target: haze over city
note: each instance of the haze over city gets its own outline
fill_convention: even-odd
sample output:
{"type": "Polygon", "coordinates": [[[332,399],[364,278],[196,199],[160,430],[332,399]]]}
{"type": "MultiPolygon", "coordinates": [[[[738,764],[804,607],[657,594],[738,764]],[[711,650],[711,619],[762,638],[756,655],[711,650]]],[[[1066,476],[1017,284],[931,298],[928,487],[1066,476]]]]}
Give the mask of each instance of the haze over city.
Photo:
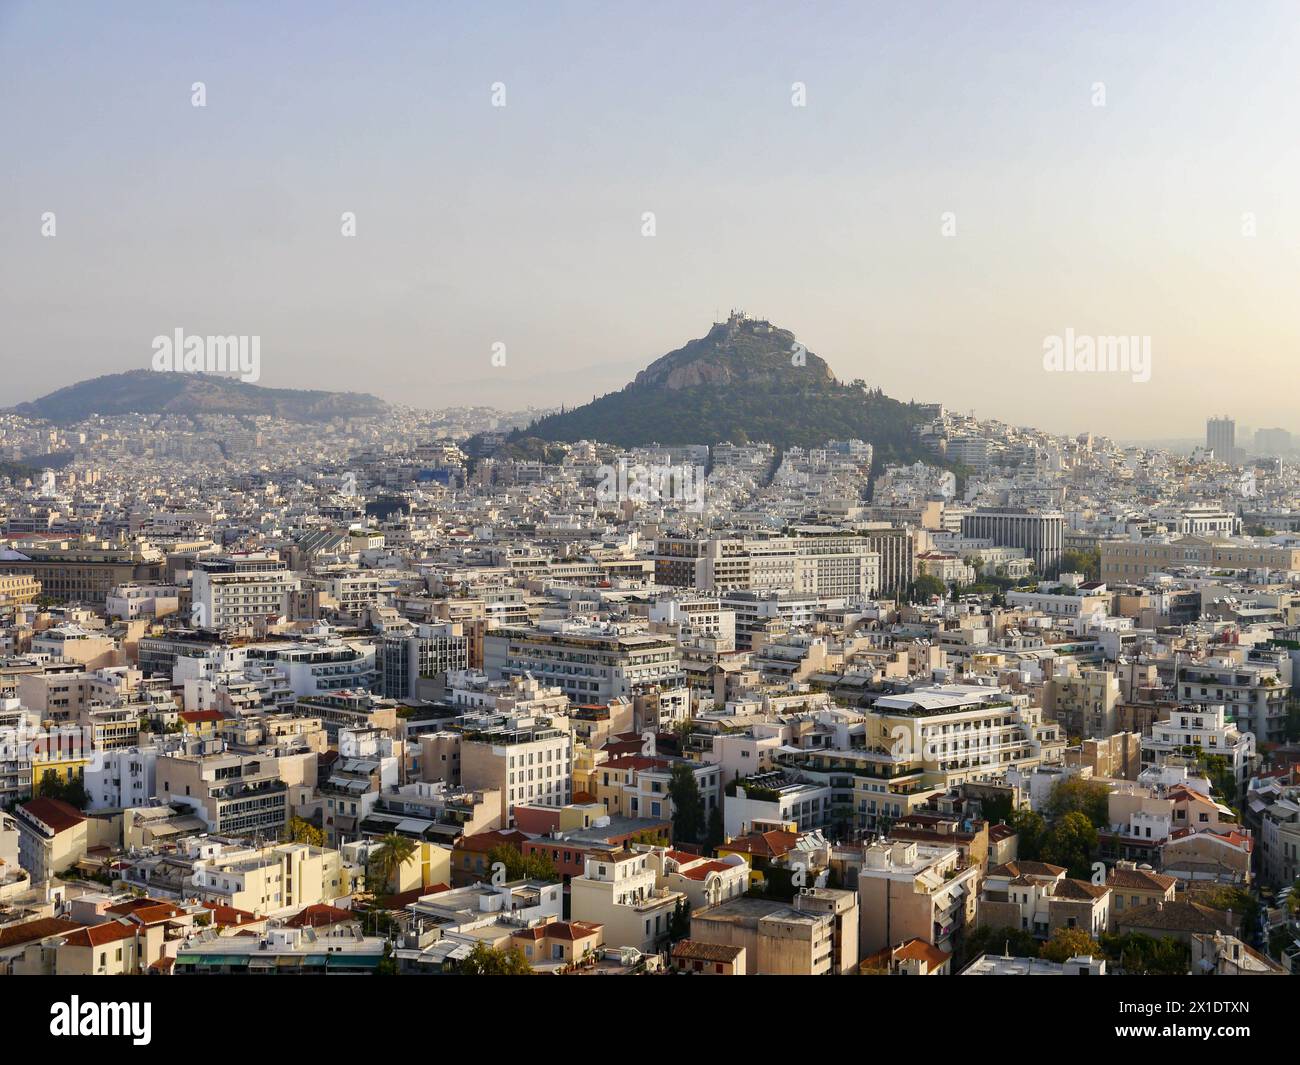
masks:
{"type": "Polygon", "coordinates": [[[1285,197],[1300,184],[1295,6],[1255,3],[1246,14],[1205,4],[1097,5],[1077,12],[1024,4],[859,5],[710,4],[447,7],[423,5],[129,5],[102,19],[95,4],[0,4],[0,125],[8,156],[0,175],[0,313],[5,325],[0,404],[15,404],[89,377],[148,366],[151,339],[174,330],[262,337],[262,385],[364,391],[412,405],[558,406],[624,385],[644,365],[742,307],[792,331],[843,379],[861,378],[896,398],[937,402],[1053,432],[1095,431],[1123,439],[1196,438],[1210,413],[1291,429],[1287,414],[1256,415],[1259,382],[1286,371],[1300,332],[1300,213],[1285,197]],[[1044,339],[1067,331],[1150,338],[1151,375],[1044,372],[1044,339]],[[340,235],[343,213],[355,215],[355,237],[340,235]],[[57,216],[57,237],[42,233],[45,212],[57,216]]]}

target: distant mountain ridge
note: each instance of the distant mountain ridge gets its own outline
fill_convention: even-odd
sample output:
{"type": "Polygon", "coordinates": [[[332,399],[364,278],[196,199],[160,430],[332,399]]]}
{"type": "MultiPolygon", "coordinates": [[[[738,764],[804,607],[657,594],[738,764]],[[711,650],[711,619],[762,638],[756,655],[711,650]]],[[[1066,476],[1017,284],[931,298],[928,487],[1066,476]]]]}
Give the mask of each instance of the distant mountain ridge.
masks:
{"type": "Polygon", "coordinates": [[[779,447],[817,447],[832,439],[863,439],[873,444],[878,461],[940,461],[920,445],[913,430],[926,419],[920,405],[897,401],[859,381],[848,385],[837,380],[826,362],[799,343],[792,331],[734,312],[726,322],[714,324],[707,334],[653,361],[620,391],[608,393],[583,406],[549,415],[514,433],[510,439],[570,442],[586,438],[625,447],[668,444],[768,441],[779,447]]]}
{"type": "Polygon", "coordinates": [[[383,414],[391,410],[388,403],[370,394],[262,387],[219,374],[167,372],[134,370],[86,380],[57,390],[33,401],[10,408],[14,413],[62,424],[84,420],[91,415],[158,414],[192,415],[196,414],[263,415],[301,422],[315,422],[341,418],[383,414]]]}

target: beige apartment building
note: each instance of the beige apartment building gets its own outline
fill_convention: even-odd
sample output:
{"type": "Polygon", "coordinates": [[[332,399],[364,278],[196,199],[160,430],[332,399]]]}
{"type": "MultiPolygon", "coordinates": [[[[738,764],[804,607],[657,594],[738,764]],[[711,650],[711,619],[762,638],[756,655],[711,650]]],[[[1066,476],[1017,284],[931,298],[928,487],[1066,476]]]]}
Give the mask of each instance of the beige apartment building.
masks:
{"type": "Polygon", "coordinates": [[[836,968],[835,933],[836,918],[831,912],[802,911],[783,901],[740,896],[691,914],[691,941],[695,944],[713,944],[743,948],[745,953],[745,972],[757,975],[830,975],[836,968]]]}
{"type": "MultiPolygon", "coordinates": [[[[511,807],[518,802],[560,807],[568,804],[572,797],[571,782],[573,742],[568,729],[553,726],[549,719],[529,717],[486,720],[481,726],[467,719],[460,735],[459,751],[460,783],[465,789],[498,792],[501,824],[508,827],[513,824],[511,807]]],[[[422,757],[437,757],[448,752],[432,745],[429,749],[422,748],[422,757]]],[[[429,771],[426,767],[425,778],[429,780],[429,771]]]]}
{"type": "Polygon", "coordinates": [[[262,915],[300,909],[305,906],[331,902],[352,893],[353,877],[339,851],[297,843],[287,843],[233,850],[222,849],[213,855],[195,860],[193,870],[194,893],[202,900],[262,915]]]}
{"type": "Polygon", "coordinates": [[[679,903],[686,903],[686,896],[681,892],[658,887],[656,869],[648,852],[622,849],[614,851],[594,851],[585,856],[583,876],[574,876],[570,882],[571,915],[575,921],[603,925],[605,943],[610,946],[631,947],[652,953],[667,936],[670,921],[679,903]]]}
{"type": "Polygon", "coordinates": [[[1042,764],[1060,764],[1066,744],[1058,724],[1044,721],[1042,708],[1029,706],[1027,696],[1003,693],[997,689],[978,685],[951,684],[934,686],[876,700],[867,718],[867,744],[902,757],[918,759],[928,783],[950,788],[971,781],[1001,778],[1009,768],[1028,770],[1042,764]]]}
{"type": "Polygon", "coordinates": [[[979,865],[962,866],[958,847],[882,840],[857,848],[836,849],[834,862],[844,862],[845,884],[858,887],[860,922],[859,949],[863,956],[894,947],[915,937],[952,954],[955,941],[974,920],[980,881],[979,865]]]}
{"type": "Polygon", "coordinates": [[[158,794],[165,802],[189,805],[213,833],[224,835],[259,834],[277,839],[289,820],[289,787],[280,777],[279,758],[227,753],[208,755],[177,754],[159,758],[156,767],[158,794]]]}
{"type": "Polygon", "coordinates": [[[84,857],[90,844],[90,826],[86,818],[72,806],[58,799],[39,797],[15,807],[14,818],[18,831],[18,858],[20,866],[27,871],[34,886],[66,870],[84,857]]]}

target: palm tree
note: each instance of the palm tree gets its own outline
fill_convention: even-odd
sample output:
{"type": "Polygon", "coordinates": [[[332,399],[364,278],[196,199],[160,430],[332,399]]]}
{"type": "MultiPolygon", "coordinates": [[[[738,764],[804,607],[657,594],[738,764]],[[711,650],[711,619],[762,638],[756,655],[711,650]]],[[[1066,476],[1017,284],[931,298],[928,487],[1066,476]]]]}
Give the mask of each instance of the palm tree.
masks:
{"type": "Polygon", "coordinates": [[[392,831],[381,838],[379,847],[373,852],[368,863],[368,869],[372,892],[376,894],[384,889],[402,867],[416,852],[418,845],[416,841],[392,831]]]}

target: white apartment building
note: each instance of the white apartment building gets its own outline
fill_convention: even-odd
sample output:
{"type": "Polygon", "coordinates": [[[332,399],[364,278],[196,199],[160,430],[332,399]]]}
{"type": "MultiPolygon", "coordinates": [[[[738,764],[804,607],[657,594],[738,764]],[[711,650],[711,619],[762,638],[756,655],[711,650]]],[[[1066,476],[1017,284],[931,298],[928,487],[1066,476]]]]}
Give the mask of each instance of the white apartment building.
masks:
{"type": "Polygon", "coordinates": [[[146,806],[156,794],[156,767],[158,759],[164,752],[158,744],[98,752],[87,764],[83,772],[83,783],[88,799],[88,810],[114,810],[146,806]]]}
{"type": "Polygon", "coordinates": [[[795,823],[799,832],[821,829],[830,825],[834,794],[830,786],[786,780],[780,770],[727,784],[735,793],[726,795],[723,801],[724,831],[729,838],[739,836],[751,831],[756,823],[795,823]]]}
{"type": "Polygon", "coordinates": [[[1254,737],[1242,732],[1227,717],[1226,708],[1221,705],[1189,705],[1170,710],[1169,719],[1153,722],[1150,736],[1144,737],[1141,742],[1143,766],[1162,767],[1169,758],[1183,760],[1187,748],[1198,748],[1207,755],[1220,755],[1227,760],[1239,785],[1244,786],[1250,776],[1254,760],[1254,737]]]}
{"type": "Polygon", "coordinates": [[[693,588],[710,593],[734,591],[787,591],[830,598],[869,598],[881,589],[881,557],[865,534],[832,526],[805,525],[792,527],[784,536],[662,537],[655,545],[655,581],[660,584],[693,588]]]}
{"type": "Polygon", "coordinates": [[[274,619],[290,614],[293,596],[298,590],[300,581],[289,571],[288,564],[273,553],[257,552],[200,558],[195,564],[191,588],[194,616],[199,627],[212,630],[255,630],[269,619],[274,619]]]}
{"type": "Polygon", "coordinates": [[[679,901],[686,901],[683,892],[658,887],[656,866],[648,852],[629,850],[591,852],[584,858],[584,875],[573,877],[570,882],[571,913],[573,920],[603,924],[606,946],[631,947],[648,953],[654,951],[668,933],[670,921],[679,901]]]}
{"type": "Polygon", "coordinates": [[[632,695],[638,688],[656,686],[683,687],[685,679],[675,638],[666,635],[634,631],[618,626],[544,622],[537,627],[489,631],[484,642],[484,669],[490,679],[531,676],[540,683],[560,687],[569,698],[585,704],[605,704],[618,697],[632,695]]]}

